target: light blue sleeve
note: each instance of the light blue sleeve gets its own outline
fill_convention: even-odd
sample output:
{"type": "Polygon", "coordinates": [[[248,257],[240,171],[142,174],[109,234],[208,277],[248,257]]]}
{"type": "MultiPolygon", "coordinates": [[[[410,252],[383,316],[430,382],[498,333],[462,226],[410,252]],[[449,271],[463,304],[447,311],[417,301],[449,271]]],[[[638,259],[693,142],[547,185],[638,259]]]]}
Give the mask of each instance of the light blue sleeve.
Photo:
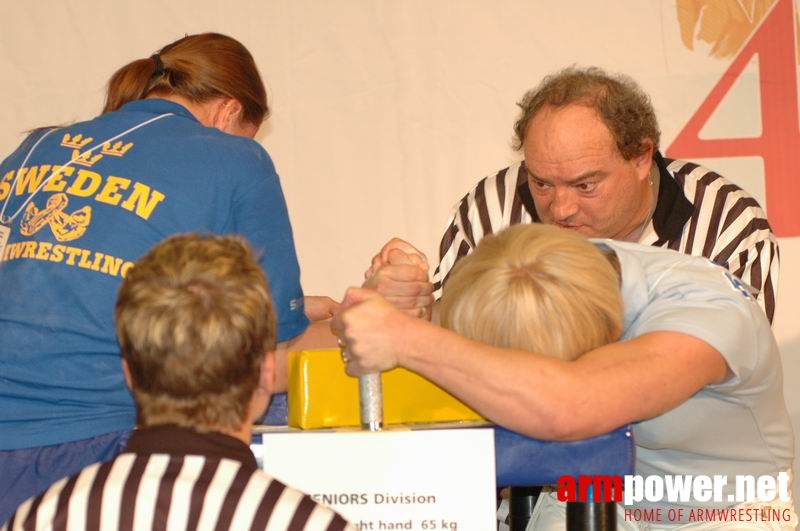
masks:
{"type": "Polygon", "coordinates": [[[635,335],[642,335],[649,332],[668,331],[683,333],[706,342],[722,355],[734,376],[728,383],[747,381],[756,369],[765,346],[759,344],[768,338],[769,326],[756,302],[748,295],[738,290],[730,272],[712,264],[700,265],[695,259],[674,266],[654,284],[650,286],[649,302],[637,319],[635,335]]]}

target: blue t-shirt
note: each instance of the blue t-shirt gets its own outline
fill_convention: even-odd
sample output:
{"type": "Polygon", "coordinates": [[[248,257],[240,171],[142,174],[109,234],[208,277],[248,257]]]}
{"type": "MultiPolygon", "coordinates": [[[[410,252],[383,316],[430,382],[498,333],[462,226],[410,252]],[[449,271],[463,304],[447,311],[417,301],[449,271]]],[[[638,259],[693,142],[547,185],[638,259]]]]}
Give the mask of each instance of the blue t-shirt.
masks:
{"type": "Polygon", "coordinates": [[[77,440],[134,426],[135,408],[123,379],[113,322],[113,308],[120,281],[136,259],[164,238],[177,233],[190,232],[242,235],[251,243],[270,282],[278,320],[278,341],[285,341],[302,333],[309,324],[304,314],[300,276],[289,218],[278,176],[267,152],[257,142],[201,125],[186,108],[168,101],[153,99],[128,103],[121,110],[56,130],[34,132],[0,167],[0,205],[7,201],[5,216],[20,212],[11,222],[11,234],[0,261],[0,449],[35,447],[77,440]],[[159,119],[108,142],[121,133],[161,115],[159,119]],[[94,146],[99,146],[88,157],[75,158],[94,146]],[[58,175],[55,168],[77,158],[58,175]]]}

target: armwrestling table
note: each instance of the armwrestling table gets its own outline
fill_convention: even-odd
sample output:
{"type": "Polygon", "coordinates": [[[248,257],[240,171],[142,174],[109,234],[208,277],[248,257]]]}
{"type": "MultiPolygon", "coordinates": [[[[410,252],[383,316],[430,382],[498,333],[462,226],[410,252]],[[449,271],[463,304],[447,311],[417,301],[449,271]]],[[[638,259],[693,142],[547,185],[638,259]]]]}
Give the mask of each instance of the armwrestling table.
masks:
{"type": "MultiPolygon", "coordinates": [[[[495,439],[496,483],[498,487],[510,487],[510,531],[523,531],[530,515],[538,487],[556,484],[560,476],[573,476],[576,480],[580,476],[623,476],[633,474],[635,453],[631,427],[625,426],[604,435],[585,440],[566,442],[555,442],[536,440],[499,427],[494,427],[495,439]]],[[[600,502],[567,502],[567,531],[610,531],[616,529],[616,504],[600,502]]],[[[264,424],[273,425],[287,425],[286,395],[275,395],[264,424]]]]}
{"type": "MultiPolygon", "coordinates": [[[[584,440],[569,442],[554,442],[535,440],[499,427],[495,427],[495,450],[497,487],[510,487],[510,531],[523,531],[530,515],[537,491],[536,486],[555,485],[560,476],[573,476],[576,480],[580,476],[625,476],[633,473],[635,453],[631,427],[625,426],[607,434],[584,440]]],[[[599,502],[567,502],[567,530],[572,531],[604,531],[616,529],[616,504],[599,502]]]]}

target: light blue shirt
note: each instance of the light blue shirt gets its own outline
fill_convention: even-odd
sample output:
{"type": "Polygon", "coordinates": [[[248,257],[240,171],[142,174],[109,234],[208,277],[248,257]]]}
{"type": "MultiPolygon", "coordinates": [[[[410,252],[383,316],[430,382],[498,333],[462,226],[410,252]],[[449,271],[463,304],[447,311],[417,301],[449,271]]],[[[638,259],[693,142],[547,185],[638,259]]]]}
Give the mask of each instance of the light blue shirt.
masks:
{"type": "MultiPolygon", "coordinates": [[[[736,475],[773,476],[792,467],[794,456],[793,432],[782,391],[783,380],[780,354],[772,331],[763,311],[749,294],[747,288],[728,271],[703,258],[651,247],[608,240],[595,240],[615,250],[622,268],[622,292],[625,308],[623,340],[658,331],[678,332],[698,338],[715,348],[724,358],[733,376],[723,383],[706,386],[681,405],[659,416],[634,424],[637,475],[724,475],[729,479],[723,491],[723,503],[702,503],[703,508],[729,507],[728,495],[734,493],[736,475]]],[[[677,505],[644,502],[636,506],[644,509],[659,508],[699,507],[698,501],[677,505]]]]}

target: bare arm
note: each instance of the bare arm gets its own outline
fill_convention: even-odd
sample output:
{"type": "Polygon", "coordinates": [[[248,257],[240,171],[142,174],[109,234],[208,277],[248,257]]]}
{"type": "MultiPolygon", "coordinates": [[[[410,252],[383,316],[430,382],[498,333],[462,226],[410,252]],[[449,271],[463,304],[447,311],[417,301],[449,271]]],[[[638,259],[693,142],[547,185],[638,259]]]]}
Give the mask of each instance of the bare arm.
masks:
{"type": "Polygon", "coordinates": [[[629,341],[611,344],[595,350],[572,362],[522,351],[502,349],[469,340],[429,323],[403,315],[373,293],[362,290],[351,290],[345,299],[362,301],[334,318],[333,327],[347,342],[351,358],[347,368],[350,375],[357,375],[401,366],[416,372],[447,390],[489,419],[512,430],[534,437],[553,440],[572,440],[598,435],[630,422],[654,417],[680,404],[706,385],[722,382],[727,376],[727,366],[721,354],[704,342],[686,334],[671,332],[650,333],[629,341]]]}
{"type": "MultiPolygon", "coordinates": [[[[364,285],[385,294],[388,300],[397,306],[412,314],[423,314],[432,304],[432,286],[428,280],[427,260],[423,254],[402,240],[395,239],[388,242],[372,260],[370,268],[365,275],[367,278],[364,285]]],[[[276,348],[275,357],[275,379],[274,392],[286,392],[288,388],[288,353],[304,350],[339,348],[336,336],[332,334],[329,320],[340,308],[339,303],[326,296],[305,296],[306,316],[312,321],[304,333],[289,341],[279,343],[276,348]]]]}
{"type": "Polygon", "coordinates": [[[533,437],[558,440],[580,439],[601,434],[627,423],[657,416],[682,403],[706,385],[723,381],[728,370],[721,355],[707,344],[688,335],[668,332],[660,332],[645,335],[630,341],[608,345],[593,351],[571,363],[527,352],[503,350],[459,338],[434,341],[426,337],[427,345],[435,345],[436,359],[419,355],[421,350],[412,348],[400,357],[399,363],[442,386],[497,423],[533,437]]]}
{"type": "Polygon", "coordinates": [[[311,322],[330,319],[339,310],[339,303],[328,296],[304,296],[304,309],[307,317],[311,322]]]}

